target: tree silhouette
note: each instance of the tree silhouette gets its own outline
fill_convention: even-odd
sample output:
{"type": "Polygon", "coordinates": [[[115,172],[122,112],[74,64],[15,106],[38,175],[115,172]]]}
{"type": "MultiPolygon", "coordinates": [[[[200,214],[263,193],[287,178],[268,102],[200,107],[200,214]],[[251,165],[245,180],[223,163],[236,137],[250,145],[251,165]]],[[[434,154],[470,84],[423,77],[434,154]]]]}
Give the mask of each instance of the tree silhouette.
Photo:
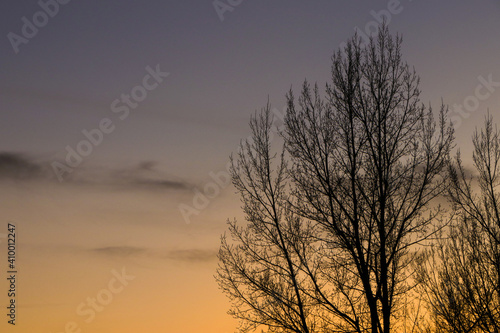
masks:
{"type": "Polygon", "coordinates": [[[484,127],[480,132],[476,131],[473,136],[473,161],[478,177],[468,175],[458,151],[454,164],[449,166],[450,180],[449,197],[456,214],[455,223],[451,225],[449,235],[435,245],[428,255],[426,266],[422,265],[420,275],[424,285],[429,307],[435,321],[436,331],[441,332],[500,332],[500,194],[497,189],[500,184],[500,133],[493,126],[492,118],[487,116],[484,127]],[[479,194],[473,189],[479,187],[479,194]]]}
{"type": "Polygon", "coordinates": [[[442,105],[436,125],[431,109],[423,106],[419,99],[418,76],[401,60],[401,37],[392,37],[384,24],[377,37],[364,47],[356,35],[332,57],[332,82],[326,86],[326,96],[322,98],[316,85],[312,90],[306,81],[297,102],[291,90],[287,96],[288,104],[283,133],[284,150],[277,168],[272,169],[268,137],[270,123],[265,109],[260,122],[251,121],[255,142],[247,143],[232,169],[233,183],[243,199],[245,215],[249,223],[241,228],[234,222],[230,222],[230,232],[235,242],[230,244],[223,237],[219,259],[218,282],[234,302],[232,314],[254,328],[261,324],[268,327],[270,332],[389,332],[397,326],[392,321],[403,307],[403,295],[412,287],[408,280],[413,246],[429,236],[433,222],[440,213],[439,207],[431,208],[429,203],[446,190],[444,174],[453,140],[453,130],[446,120],[446,109],[442,105]]]}
{"type": "Polygon", "coordinates": [[[269,104],[262,112],[251,119],[252,141],[243,143],[237,161],[232,161],[231,174],[233,183],[240,194],[248,224],[240,228],[235,221],[229,221],[229,231],[232,237],[233,244],[223,235],[219,255],[219,266],[216,278],[221,288],[235,304],[229,313],[241,320],[240,330],[244,332],[251,331],[260,325],[266,325],[269,332],[315,332],[316,320],[311,314],[313,307],[313,298],[304,291],[308,283],[301,271],[299,256],[312,259],[313,255],[308,244],[313,236],[310,224],[302,223],[289,209],[286,187],[287,175],[283,152],[274,171],[272,163],[278,157],[271,153],[270,135],[272,123],[269,104]]]}

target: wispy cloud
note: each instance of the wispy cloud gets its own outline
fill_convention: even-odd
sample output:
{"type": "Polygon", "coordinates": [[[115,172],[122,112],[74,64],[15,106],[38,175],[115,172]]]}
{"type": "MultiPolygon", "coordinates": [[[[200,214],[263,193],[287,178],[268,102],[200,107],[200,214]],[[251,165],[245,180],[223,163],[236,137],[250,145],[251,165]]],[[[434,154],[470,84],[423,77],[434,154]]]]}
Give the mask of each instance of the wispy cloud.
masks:
{"type": "Polygon", "coordinates": [[[152,249],[144,247],[128,246],[109,246],[107,247],[102,247],[90,249],[90,252],[105,256],[116,257],[129,257],[137,255],[142,255],[153,258],[164,259],[190,263],[199,263],[213,261],[217,259],[217,251],[213,249],[193,249],[171,250],[164,250],[152,249]]]}
{"type": "Polygon", "coordinates": [[[89,185],[128,190],[189,190],[192,186],[187,182],[182,180],[172,179],[161,172],[157,170],[158,163],[153,161],[142,161],[138,165],[126,168],[115,169],[111,168],[88,168],[80,167],[63,183],[57,182],[57,180],[51,171],[49,162],[45,162],[23,153],[15,152],[0,152],[0,180],[14,180],[18,181],[41,180],[46,180],[56,182],[62,186],[66,185],[89,185]]]}
{"type": "Polygon", "coordinates": [[[147,249],[142,247],[124,246],[110,246],[108,247],[103,247],[91,249],[91,251],[100,254],[104,255],[109,256],[128,257],[133,255],[145,253],[147,249]]]}
{"type": "Polygon", "coordinates": [[[143,161],[136,166],[131,168],[127,168],[116,170],[111,170],[109,175],[111,182],[117,185],[126,186],[141,189],[161,189],[184,190],[192,188],[189,183],[179,180],[165,179],[165,176],[161,172],[157,170],[158,163],[154,161],[143,161]]]}
{"type": "Polygon", "coordinates": [[[36,162],[30,159],[26,156],[20,153],[0,152],[0,178],[4,179],[25,180],[39,178],[43,178],[45,173],[44,167],[36,162]]]}
{"type": "Polygon", "coordinates": [[[167,257],[169,259],[186,262],[205,262],[212,261],[217,259],[217,251],[210,249],[187,249],[185,250],[173,250],[168,252],[167,257]]]}

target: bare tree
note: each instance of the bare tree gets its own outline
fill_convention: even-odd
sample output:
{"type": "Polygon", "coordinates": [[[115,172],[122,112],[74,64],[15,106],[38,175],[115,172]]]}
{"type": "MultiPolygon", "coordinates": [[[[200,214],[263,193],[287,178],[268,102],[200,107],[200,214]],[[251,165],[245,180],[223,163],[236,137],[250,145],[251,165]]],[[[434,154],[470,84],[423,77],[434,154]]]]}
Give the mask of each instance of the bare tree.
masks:
{"type": "Polygon", "coordinates": [[[485,125],[481,132],[476,131],[473,136],[473,159],[477,177],[468,176],[458,151],[454,164],[450,164],[450,181],[449,196],[456,214],[456,221],[450,228],[448,237],[436,244],[430,252],[426,267],[422,265],[421,278],[424,283],[429,306],[434,318],[436,330],[440,332],[500,332],[500,194],[497,189],[500,184],[500,133],[493,126],[492,118],[488,116],[485,121],[485,125]],[[475,191],[478,186],[479,192],[475,191]]]}
{"type": "Polygon", "coordinates": [[[287,211],[286,175],[286,166],[282,152],[275,170],[272,164],[278,157],[271,153],[271,127],[273,122],[270,113],[270,106],[268,105],[262,112],[251,119],[252,140],[243,143],[236,161],[232,160],[231,174],[233,183],[241,196],[244,211],[248,224],[242,228],[234,221],[229,221],[229,231],[232,237],[232,241],[223,236],[219,253],[219,265],[216,278],[223,290],[234,303],[230,314],[241,320],[240,332],[252,331],[261,325],[268,326],[268,332],[314,332],[317,320],[311,315],[313,310],[312,299],[303,291],[306,283],[300,271],[300,261],[297,252],[305,257],[312,258],[313,254],[308,251],[312,228],[307,224],[301,224],[299,219],[287,211]]]}
{"type": "MultiPolygon", "coordinates": [[[[391,37],[385,24],[369,45],[363,47],[357,35],[332,57],[332,83],[327,85],[325,98],[321,97],[317,86],[312,90],[306,81],[297,104],[292,91],[287,95],[288,107],[283,134],[285,152],[276,171],[271,168],[268,146],[255,144],[246,146],[246,155],[239,155],[239,168],[233,168],[233,182],[243,199],[245,212],[249,225],[241,229],[230,223],[230,230],[239,245],[230,246],[223,237],[220,257],[219,282],[226,293],[237,302],[232,312],[245,321],[267,325],[271,331],[294,332],[390,332],[396,325],[392,320],[402,313],[404,295],[412,286],[406,279],[410,274],[409,263],[412,259],[411,247],[429,236],[433,222],[440,214],[440,207],[430,208],[430,202],[445,191],[444,173],[453,140],[453,130],[446,120],[446,109],[442,105],[437,125],[431,109],[423,106],[419,99],[418,76],[401,59],[401,37],[391,37]],[[271,288],[260,281],[272,281],[271,288]],[[275,318],[287,318],[282,323],[275,318]]],[[[269,128],[253,122],[251,126],[264,137],[269,128]]]]}
{"type": "MultiPolygon", "coordinates": [[[[445,169],[453,139],[453,131],[445,118],[445,107],[441,107],[438,125],[434,122],[432,111],[419,103],[418,77],[401,58],[401,37],[392,38],[385,25],[367,47],[361,48],[359,39],[355,38],[333,57],[332,84],[327,86],[327,101],[322,101],[316,88],[313,93],[305,84],[297,108],[292,93],[289,94],[289,108],[286,120],[286,146],[292,161],[292,175],[295,186],[295,210],[297,214],[316,223],[326,234],[324,242],[331,251],[332,268],[344,267],[351,276],[350,293],[343,292],[342,280],[335,280],[336,295],[342,295],[340,303],[351,304],[347,311],[338,307],[333,312],[341,319],[346,316],[354,323],[353,330],[390,333],[392,319],[398,307],[398,297],[406,292],[410,286],[405,281],[408,276],[407,266],[411,258],[409,250],[411,246],[426,238],[433,221],[439,215],[439,209],[432,210],[428,204],[445,190],[444,178],[440,176],[445,169]]],[[[336,272],[331,272],[330,276],[336,276],[336,272]]]]}

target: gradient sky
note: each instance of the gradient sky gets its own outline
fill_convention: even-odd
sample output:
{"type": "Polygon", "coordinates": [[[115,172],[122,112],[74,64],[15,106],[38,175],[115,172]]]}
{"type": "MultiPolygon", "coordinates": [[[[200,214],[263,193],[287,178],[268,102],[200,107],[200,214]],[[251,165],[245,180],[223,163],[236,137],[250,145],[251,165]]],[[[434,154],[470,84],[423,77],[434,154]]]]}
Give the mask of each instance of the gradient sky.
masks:
{"type": "MultiPolygon", "coordinates": [[[[239,199],[231,186],[215,186],[210,174],[222,175],[229,156],[249,133],[249,115],[269,102],[282,111],[287,90],[291,87],[297,92],[305,78],[323,88],[330,75],[331,54],[358,29],[374,26],[376,13],[395,5],[397,12],[388,19],[390,32],[403,34],[403,56],[421,77],[422,102],[438,108],[442,101],[450,106],[450,115],[457,117],[456,138],[464,156],[470,156],[470,136],[476,126],[481,126],[487,110],[500,122],[500,0],[457,1],[403,0],[399,1],[243,1],[220,17],[211,1],[70,1],[39,27],[36,34],[15,48],[8,37],[15,34],[23,38],[23,16],[31,23],[41,8],[36,0],[3,0],[0,5],[1,59],[0,92],[0,275],[5,276],[7,223],[15,223],[18,237],[18,286],[16,332],[122,332],[156,332],[211,333],[232,332],[237,323],[225,313],[230,305],[213,280],[220,234],[224,233],[226,218],[242,218],[239,199]],[[73,150],[85,139],[83,130],[93,131],[106,117],[114,127],[71,172],[63,174],[61,183],[53,171],[54,162],[65,163],[68,145],[73,150]],[[124,111],[115,112],[122,95],[140,90],[146,75],[157,67],[167,74],[123,120],[124,111]],[[99,297],[107,304],[90,319],[88,299],[99,297]],[[186,220],[178,207],[207,206],[186,220]],[[121,289],[115,275],[124,270],[130,278],[121,289]],[[207,202],[200,202],[198,193],[215,193],[207,202]]],[[[0,284],[0,308],[7,306],[7,283],[3,277],[0,284]]],[[[0,331],[14,332],[2,312],[0,331]]]]}

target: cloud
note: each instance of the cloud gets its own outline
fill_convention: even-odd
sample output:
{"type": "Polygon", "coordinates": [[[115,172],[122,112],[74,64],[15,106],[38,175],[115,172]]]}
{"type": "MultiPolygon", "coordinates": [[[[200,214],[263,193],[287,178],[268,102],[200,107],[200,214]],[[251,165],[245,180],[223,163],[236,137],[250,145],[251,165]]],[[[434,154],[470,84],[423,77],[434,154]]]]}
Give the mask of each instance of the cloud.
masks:
{"type": "Polygon", "coordinates": [[[201,249],[188,249],[186,250],[173,250],[168,252],[167,258],[178,261],[189,262],[193,263],[196,262],[205,262],[212,261],[217,259],[217,250],[201,249]]]}
{"type": "Polygon", "coordinates": [[[96,253],[100,255],[115,257],[130,257],[136,255],[143,255],[148,257],[171,260],[190,263],[200,263],[213,261],[217,259],[217,251],[210,249],[194,249],[172,250],[164,250],[150,249],[145,247],[125,246],[111,246],[107,247],[103,247],[90,249],[91,253],[96,253]]]}
{"type": "Polygon", "coordinates": [[[18,153],[4,152],[0,152],[0,178],[7,179],[22,180],[26,180],[40,178],[45,178],[46,172],[44,166],[30,159],[26,156],[22,154],[18,153]]]}
{"type": "Polygon", "coordinates": [[[180,190],[189,188],[189,187],[186,183],[177,181],[162,180],[146,179],[135,179],[130,182],[130,185],[140,187],[150,188],[171,189],[178,189],[180,190]]]}
{"type": "Polygon", "coordinates": [[[166,178],[161,172],[156,169],[158,163],[153,161],[142,161],[135,167],[118,170],[112,170],[110,176],[113,182],[122,186],[123,186],[141,189],[161,189],[184,190],[190,189],[192,187],[186,182],[178,180],[164,179],[166,178]]]}
{"type": "Polygon", "coordinates": [[[141,254],[145,252],[147,248],[128,246],[111,246],[107,247],[103,247],[90,250],[99,254],[110,256],[114,256],[125,257],[131,256],[137,254],[141,254]]]}
{"type": "Polygon", "coordinates": [[[45,180],[52,181],[61,185],[79,185],[104,186],[111,188],[130,190],[189,190],[192,186],[188,183],[181,180],[170,179],[163,173],[156,170],[157,162],[151,161],[143,161],[132,167],[119,169],[107,168],[89,168],[81,167],[74,169],[73,173],[66,178],[62,183],[58,181],[50,165],[50,161],[40,161],[28,155],[16,152],[0,152],[0,180],[6,180],[7,179],[19,181],[38,180],[45,180]]]}
{"type": "Polygon", "coordinates": [[[139,163],[136,169],[139,171],[154,171],[155,168],[158,164],[158,162],[152,161],[144,161],[139,163]]]}

